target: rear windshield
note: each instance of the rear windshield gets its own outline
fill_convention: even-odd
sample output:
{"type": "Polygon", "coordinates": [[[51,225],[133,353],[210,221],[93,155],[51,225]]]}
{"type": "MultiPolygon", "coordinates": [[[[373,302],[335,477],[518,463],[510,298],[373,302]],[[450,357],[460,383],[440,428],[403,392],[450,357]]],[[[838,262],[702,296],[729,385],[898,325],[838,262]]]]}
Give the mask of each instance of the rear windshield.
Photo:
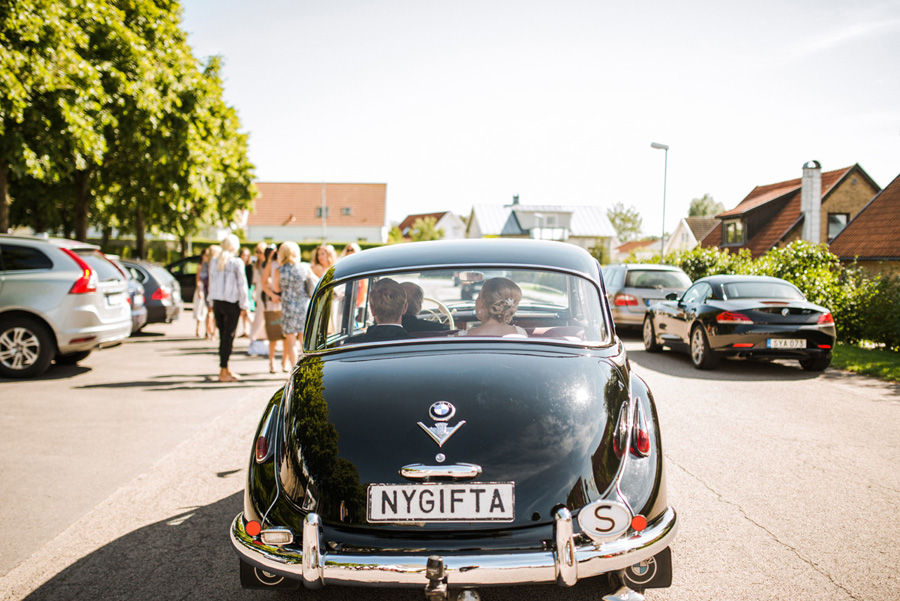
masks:
{"type": "Polygon", "coordinates": [[[605,319],[602,301],[597,286],[587,279],[562,273],[538,270],[470,269],[466,270],[437,270],[406,272],[342,281],[335,285],[323,284],[309,308],[311,314],[305,341],[307,350],[316,350],[386,341],[378,338],[379,333],[388,332],[392,341],[415,343],[422,339],[465,340],[555,341],[583,346],[609,344],[610,330],[605,319]],[[402,316],[402,324],[372,329],[375,325],[391,323],[382,316],[385,311],[397,311],[395,302],[405,303],[408,312],[402,316]],[[396,290],[399,285],[401,301],[392,300],[390,294],[372,294],[376,289],[383,291],[396,290]],[[502,326],[499,330],[481,325],[502,326]],[[379,285],[385,278],[394,281],[379,285]]]}
{"type": "Polygon", "coordinates": [[[97,250],[80,249],[74,251],[77,255],[89,265],[96,273],[99,281],[125,280],[125,276],[107,257],[97,250]]]}
{"type": "Polygon", "coordinates": [[[154,277],[159,283],[169,285],[176,281],[173,275],[164,268],[160,266],[152,265],[148,266],[148,270],[152,273],[154,277]]]}
{"type": "Polygon", "coordinates": [[[629,270],[626,276],[625,287],[640,288],[669,288],[686,289],[691,285],[691,281],[685,273],[678,271],[646,270],[629,270]]]}
{"type": "Polygon", "coordinates": [[[793,300],[806,300],[801,292],[789,284],[774,282],[737,282],[723,285],[724,300],[746,298],[759,298],[793,300]]]}

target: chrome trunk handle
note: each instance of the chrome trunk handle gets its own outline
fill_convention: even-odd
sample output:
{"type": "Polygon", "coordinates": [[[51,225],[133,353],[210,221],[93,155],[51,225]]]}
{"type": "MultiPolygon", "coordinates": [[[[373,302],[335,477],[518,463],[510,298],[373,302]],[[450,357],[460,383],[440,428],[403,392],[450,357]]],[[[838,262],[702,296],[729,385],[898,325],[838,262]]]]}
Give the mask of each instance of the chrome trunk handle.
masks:
{"type": "Polygon", "coordinates": [[[481,466],[465,463],[442,465],[435,466],[420,464],[413,464],[402,467],[399,471],[402,477],[412,480],[422,480],[432,478],[469,479],[479,476],[482,472],[481,466]]]}

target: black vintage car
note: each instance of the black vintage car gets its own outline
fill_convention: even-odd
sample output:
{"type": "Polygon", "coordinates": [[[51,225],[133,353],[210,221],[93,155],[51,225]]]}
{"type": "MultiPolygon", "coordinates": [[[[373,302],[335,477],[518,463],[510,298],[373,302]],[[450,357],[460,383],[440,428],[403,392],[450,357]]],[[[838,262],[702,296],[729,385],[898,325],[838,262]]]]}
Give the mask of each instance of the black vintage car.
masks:
{"type": "Polygon", "coordinates": [[[830,364],[836,334],[833,316],[826,308],[809,302],[796,286],[780,278],[746,275],[719,275],[698,279],[680,298],[673,294],[665,301],[655,304],[647,311],[643,325],[643,342],[647,352],[657,352],[664,346],[689,352],[692,363],[697,369],[714,369],[722,357],[765,359],[796,359],[805,370],[822,371],[830,364]]]}
{"type": "Polygon", "coordinates": [[[654,397],[630,367],[623,345],[615,334],[597,260],[571,244],[528,240],[469,240],[402,244],[367,250],[341,260],[322,277],[309,307],[302,358],[266,407],[253,442],[243,509],[230,526],[230,540],[240,559],[242,586],[249,588],[349,585],[421,588],[430,599],[475,598],[475,588],[501,585],[552,583],[566,586],[596,576],[620,599],[642,599],[642,589],[669,586],[677,514],[667,502],[663,453],[654,397]],[[412,328],[372,323],[388,281],[420,286],[425,298],[418,319],[440,321],[444,328],[412,328]],[[495,305],[513,320],[501,325],[509,334],[483,336],[486,298],[500,288],[486,274],[503,273],[505,291],[495,305]],[[477,299],[461,300],[453,279],[482,283],[477,299]],[[391,339],[371,342],[363,333],[393,327],[391,339]]]}

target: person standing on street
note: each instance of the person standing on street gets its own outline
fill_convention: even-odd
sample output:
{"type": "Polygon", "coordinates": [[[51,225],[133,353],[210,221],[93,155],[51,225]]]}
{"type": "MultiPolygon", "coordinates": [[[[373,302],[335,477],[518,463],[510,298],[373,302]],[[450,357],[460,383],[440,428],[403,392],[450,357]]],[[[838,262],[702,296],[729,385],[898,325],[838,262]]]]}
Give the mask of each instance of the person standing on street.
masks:
{"type": "Polygon", "coordinates": [[[222,253],[210,262],[209,273],[209,295],[213,302],[213,310],[219,335],[220,382],[235,382],[241,378],[231,371],[228,364],[232,351],[235,333],[242,311],[249,308],[248,294],[249,294],[244,262],[236,254],[239,249],[239,241],[236,235],[231,234],[222,241],[222,253]]]}
{"type": "Polygon", "coordinates": [[[279,268],[274,271],[273,288],[276,300],[280,300],[282,307],[282,330],[285,337],[284,350],[284,355],[289,365],[293,366],[296,362],[296,347],[298,339],[302,338],[309,301],[306,284],[313,275],[309,264],[300,262],[300,252],[299,247],[296,243],[288,241],[281,244],[278,253],[279,268]]]}

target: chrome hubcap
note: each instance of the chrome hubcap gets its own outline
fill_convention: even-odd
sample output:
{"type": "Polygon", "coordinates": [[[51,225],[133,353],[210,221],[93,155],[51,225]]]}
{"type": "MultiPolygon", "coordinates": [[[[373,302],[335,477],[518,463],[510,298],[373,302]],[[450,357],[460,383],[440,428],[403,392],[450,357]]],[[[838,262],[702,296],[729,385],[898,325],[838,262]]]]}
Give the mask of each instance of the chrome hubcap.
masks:
{"type": "Polygon", "coordinates": [[[650,347],[653,342],[652,325],[649,320],[645,320],[644,324],[643,333],[643,339],[645,347],[650,347]]]}
{"type": "Polygon", "coordinates": [[[0,336],[0,363],[9,369],[20,370],[26,369],[36,362],[40,353],[40,343],[37,337],[26,328],[17,327],[6,330],[0,336]]]}
{"type": "Polygon", "coordinates": [[[694,331],[692,338],[691,352],[693,360],[695,364],[700,364],[703,359],[703,336],[701,331],[698,329],[694,331]]]}

